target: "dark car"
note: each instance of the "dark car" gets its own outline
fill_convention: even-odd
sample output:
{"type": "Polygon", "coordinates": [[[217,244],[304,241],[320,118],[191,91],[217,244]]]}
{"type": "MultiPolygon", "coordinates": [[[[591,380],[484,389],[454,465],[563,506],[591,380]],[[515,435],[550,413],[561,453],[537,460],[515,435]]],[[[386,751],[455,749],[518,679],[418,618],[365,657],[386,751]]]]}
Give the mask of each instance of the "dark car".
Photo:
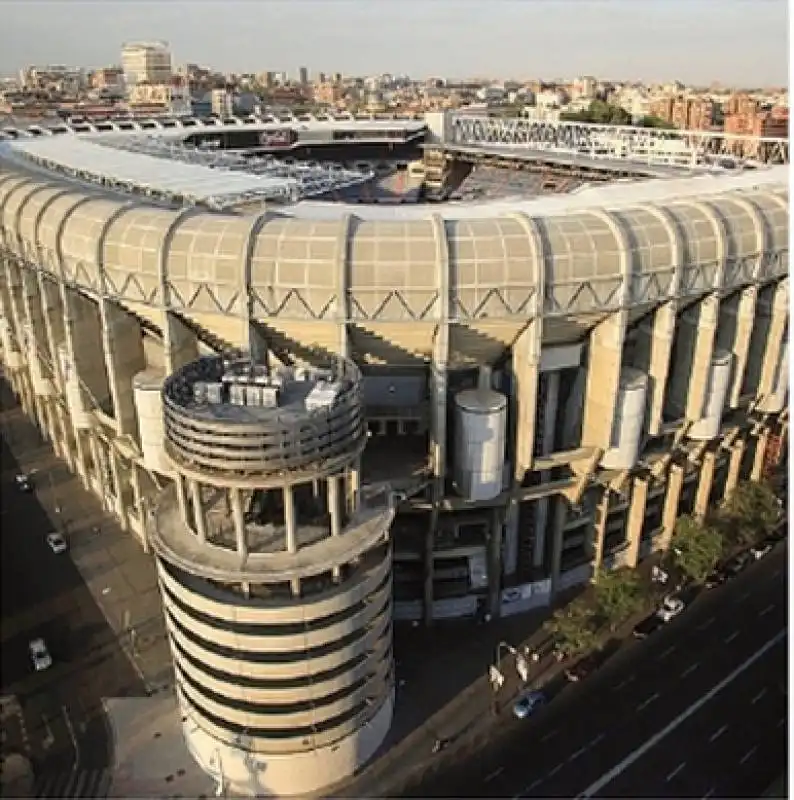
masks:
{"type": "Polygon", "coordinates": [[[586,676],[598,668],[599,664],[598,653],[593,653],[581,659],[569,668],[565,670],[564,674],[566,679],[570,682],[577,682],[584,679],[586,676]]]}
{"type": "Polygon", "coordinates": [[[634,637],[640,639],[646,638],[664,624],[662,620],[655,611],[654,612],[635,626],[633,633],[634,637]]]}
{"type": "Polygon", "coordinates": [[[747,553],[743,553],[729,560],[724,567],[724,573],[727,579],[737,576],[747,567],[751,560],[751,556],[747,553]]]}
{"type": "Polygon", "coordinates": [[[705,589],[710,589],[715,588],[721,585],[725,582],[726,578],[725,574],[721,571],[715,570],[707,576],[704,582],[705,589]]]}

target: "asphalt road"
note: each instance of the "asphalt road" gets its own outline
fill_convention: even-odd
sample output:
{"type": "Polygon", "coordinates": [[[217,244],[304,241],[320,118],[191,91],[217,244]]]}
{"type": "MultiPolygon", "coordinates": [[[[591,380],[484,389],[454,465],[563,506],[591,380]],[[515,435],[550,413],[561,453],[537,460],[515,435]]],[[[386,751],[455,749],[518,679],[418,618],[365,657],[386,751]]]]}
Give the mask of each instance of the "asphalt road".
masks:
{"type": "MultiPolygon", "coordinates": [[[[6,442],[10,435],[17,450],[41,449],[41,458],[46,462],[48,448],[38,443],[29,426],[9,426],[8,415],[4,415],[2,427],[2,630],[2,695],[15,697],[21,711],[26,744],[35,771],[37,796],[102,796],[109,784],[109,768],[112,764],[112,745],[102,703],[104,697],[144,695],[146,690],[68,554],[55,555],[44,540],[53,527],[34,493],[24,494],[14,486],[14,475],[20,470],[6,442]],[[33,670],[27,643],[39,635],[45,638],[55,664],[48,670],[38,673],[33,670]]],[[[0,389],[3,411],[11,405],[9,389],[3,384],[0,389]]],[[[38,473],[35,481],[46,481],[45,472],[38,473]]]]}
{"type": "Polygon", "coordinates": [[[736,797],[759,796],[785,768],[787,748],[787,544],[783,544],[726,585],[703,593],[683,614],[645,640],[627,645],[583,682],[563,688],[538,715],[521,723],[506,712],[486,745],[475,752],[463,752],[456,764],[404,792],[403,797],[736,797]]]}

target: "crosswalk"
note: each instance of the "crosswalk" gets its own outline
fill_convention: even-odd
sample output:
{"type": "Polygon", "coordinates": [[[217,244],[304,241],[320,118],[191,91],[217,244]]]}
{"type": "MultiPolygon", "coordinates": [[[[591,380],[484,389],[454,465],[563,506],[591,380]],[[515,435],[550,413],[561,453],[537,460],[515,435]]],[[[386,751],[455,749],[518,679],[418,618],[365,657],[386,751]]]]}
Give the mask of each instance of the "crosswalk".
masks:
{"type": "Polygon", "coordinates": [[[105,769],[97,770],[81,770],[74,773],[60,773],[52,774],[44,773],[35,779],[33,797],[38,798],[105,798],[110,790],[112,781],[112,771],[105,769]]]}

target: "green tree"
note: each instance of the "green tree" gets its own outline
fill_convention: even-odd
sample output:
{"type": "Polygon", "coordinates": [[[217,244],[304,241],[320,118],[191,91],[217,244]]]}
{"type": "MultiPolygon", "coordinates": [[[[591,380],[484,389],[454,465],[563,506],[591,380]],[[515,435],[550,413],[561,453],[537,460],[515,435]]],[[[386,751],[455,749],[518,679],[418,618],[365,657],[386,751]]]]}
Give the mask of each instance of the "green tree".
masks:
{"type": "Polygon", "coordinates": [[[564,657],[571,657],[588,651],[595,647],[598,641],[598,637],[595,625],[595,612],[581,603],[575,602],[564,608],[559,609],[553,614],[552,618],[544,623],[544,628],[551,637],[556,651],[564,657]]]}
{"type": "Polygon", "coordinates": [[[705,524],[693,516],[685,515],[677,519],[672,542],[672,559],[674,564],[687,578],[696,583],[702,583],[714,568],[722,555],[723,543],[720,531],[714,526],[705,524]]]}
{"type": "Polygon", "coordinates": [[[608,571],[601,569],[598,574],[594,589],[597,617],[604,623],[609,625],[610,631],[615,631],[620,624],[633,614],[640,610],[644,604],[647,590],[636,571],[627,569],[608,571]]]}
{"type": "Polygon", "coordinates": [[[720,512],[721,521],[725,536],[733,544],[744,547],[763,539],[773,531],[779,519],[781,511],[781,504],[772,487],[766,482],[745,481],[738,484],[730,494],[720,512]]]}

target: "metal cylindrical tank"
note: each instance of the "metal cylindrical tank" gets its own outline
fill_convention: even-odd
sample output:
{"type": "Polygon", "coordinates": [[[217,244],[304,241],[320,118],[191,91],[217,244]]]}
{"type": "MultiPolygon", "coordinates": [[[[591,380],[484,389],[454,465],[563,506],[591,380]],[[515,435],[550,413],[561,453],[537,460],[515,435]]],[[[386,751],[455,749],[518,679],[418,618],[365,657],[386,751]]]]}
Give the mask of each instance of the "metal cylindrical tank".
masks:
{"type": "Polygon", "coordinates": [[[146,370],[135,375],[133,385],[135,406],[137,412],[143,462],[146,469],[169,476],[174,470],[165,452],[165,432],[162,393],[164,374],[156,370],[146,370]]]}
{"type": "Polygon", "coordinates": [[[71,359],[68,349],[65,344],[59,344],[58,349],[58,355],[61,373],[64,381],[65,398],[74,429],[89,429],[91,425],[91,414],[87,411],[76,369],[71,359]]]}
{"type": "Polygon", "coordinates": [[[786,403],[789,381],[788,343],[787,341],[782,344],[774,380],[772,391],[762,399],[757,409],[763,413],[772,414],[779,414],[784,408],[786,403]]]}
{"type": "Polygon", "coordinates": [[[605,451],[600,463],[603,468],[610,469],[624,470],[633,468],[637,461],[645,418],[648,378],[644,372],[630,367],[623,367],[621,371],[611,437],[610,448],[605,451]]]}
{"type": "Polygon", "coordinates": [[[453,476],[457,491],[468,500],[476,501],[493,499],[502,492],[506,437],[507,399],[503,394],[487,389],[472,389],[459,392],[455,397],[455,446],[453,476]]]}
{"type": "Polygon", "coordinates": [[[721,350],[715,350],[712,358],[708,383],[705,396],[703,417],[692,425],[688,435],[690,439],[705,441],[715,438],[719,433],[722,416],[725,405],[731,377],[732,355],[729,351],[721,350]]]}

